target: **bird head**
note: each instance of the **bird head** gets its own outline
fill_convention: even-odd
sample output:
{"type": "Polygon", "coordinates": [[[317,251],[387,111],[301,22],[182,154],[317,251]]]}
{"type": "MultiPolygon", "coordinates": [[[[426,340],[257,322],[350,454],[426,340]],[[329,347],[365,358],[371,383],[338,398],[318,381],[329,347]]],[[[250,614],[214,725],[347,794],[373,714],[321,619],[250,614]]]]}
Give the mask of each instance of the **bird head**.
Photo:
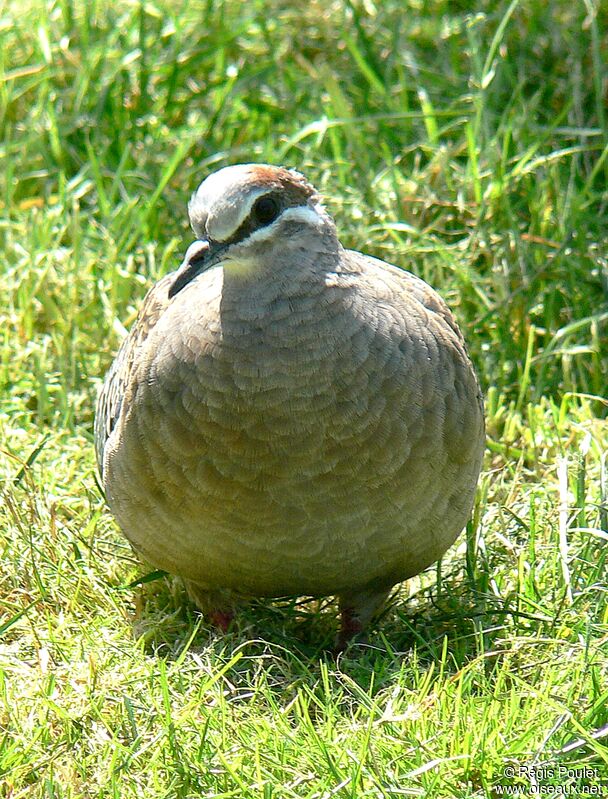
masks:
{"type": "Polygon", "coordinates": [[[335,236],[333,222],[325,211],[313,186],[298,172],[280,167],[258,164],[246,164],[226,167],[208,176],[192,196],[188,208],[191,225],[197,239],[189,248],[169,290],[169,297],[173,297],[199,274],[218,264],[236,274],[253,275],[270,262],[277,248],[281,251],[296,248],[313,251],[318,249],[313,243],[328,235],[335,236]]]}

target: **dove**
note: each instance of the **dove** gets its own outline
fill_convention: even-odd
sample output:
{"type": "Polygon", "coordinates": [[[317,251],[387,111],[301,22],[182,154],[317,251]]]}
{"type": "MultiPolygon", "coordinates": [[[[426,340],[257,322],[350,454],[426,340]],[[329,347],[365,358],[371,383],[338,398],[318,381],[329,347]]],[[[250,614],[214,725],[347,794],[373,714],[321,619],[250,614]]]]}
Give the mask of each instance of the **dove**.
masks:
{"type": "Polygon", "coordinates": [[[409,271],[342,246],[335,225],[315,188],[297,171],[261,163],[227,166],[205,178],[187,207],[195,238],[177,271],[163,276],[150,290],[106,377],[96,405],[95,434],[97,458],[108,507],[140,558],[183,579],[192,598],[212,622],[226,629],[240,603],[254,597],[337,596],[341,617],[337,648],[363,633],[394,587],[437,561],[455,541],[471,514],[484,450],[484,416],[481,390],[460,329],[446,303],[429,285],[409,271]]]}

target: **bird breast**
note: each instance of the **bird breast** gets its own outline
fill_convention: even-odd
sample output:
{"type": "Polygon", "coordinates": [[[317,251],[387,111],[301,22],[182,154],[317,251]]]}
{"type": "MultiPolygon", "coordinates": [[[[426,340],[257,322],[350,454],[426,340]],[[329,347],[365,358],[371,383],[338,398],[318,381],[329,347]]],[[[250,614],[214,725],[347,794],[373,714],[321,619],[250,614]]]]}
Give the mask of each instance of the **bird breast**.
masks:
{"type": "Polygon", "coordinates": [[[397,284],[370,296],[365,283],[350,275],[277,290],[252,302],[241,286],[228,286],[222,269],[211,269],[179,293],[152,330],[131,377],[127,407],[108,446],[106,487],[109,502],[126,535],[153,563],[205,585],[236,588],[258,594],[333,593],[357,579],[376,579],[390,570],[394,582],[415,573],[441,555],[465,524],[479,468],[482,420],[475,377],[457,334],[397,284]]]}

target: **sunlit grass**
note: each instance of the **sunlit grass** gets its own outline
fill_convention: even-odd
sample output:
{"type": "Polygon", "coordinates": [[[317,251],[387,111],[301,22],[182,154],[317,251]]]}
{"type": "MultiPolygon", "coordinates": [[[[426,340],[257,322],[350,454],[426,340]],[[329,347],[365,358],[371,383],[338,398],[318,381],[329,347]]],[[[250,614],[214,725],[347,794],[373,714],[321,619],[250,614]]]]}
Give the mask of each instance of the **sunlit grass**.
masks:
{"type": "Polygon", "coordinates": [[[590,768],[574,785],[598,784],[606,775],[608,597],[608,475],[606,418],[608,270],[605,254],[608,162],[605,92],[608,13],[598,2],[459,3],[310,3],[302,10],[283,2],[6,2],[0,12],[0,462],[2,501],[0,513],[0,797],[395,797],[496,797],[509,765],[590,768]],[[261,602],[243,611],[229,635],[218,635],[196,614],[178,582],[156,581],[136,590],[125,588],[143,572],[106,511],[96,485],[91,430],[96,389],[150,281],[176,266],[190,239],[185,210],[190,193],[209,170],[248,159],[300,167],[323,192],[345,243],[413,270],[436,286],[455,309],[482,377],[488,415],[488,448],[473,521],[441,565],[402,587],[371,635],[371,644],[336,659],[326,653],[337,620],[331,603],[261,602]]]}

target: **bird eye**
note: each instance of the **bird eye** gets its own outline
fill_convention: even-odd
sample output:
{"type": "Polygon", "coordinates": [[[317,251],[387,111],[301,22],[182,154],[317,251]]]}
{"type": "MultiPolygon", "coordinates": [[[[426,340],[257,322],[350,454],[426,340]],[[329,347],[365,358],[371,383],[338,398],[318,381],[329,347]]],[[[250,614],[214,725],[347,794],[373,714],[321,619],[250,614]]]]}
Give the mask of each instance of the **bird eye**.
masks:
{"type": "Polygon", "coordinates": [[[267,225],[274,221],[278,217],[280,210],[279,204],[276,199],[271,196],[266,195],[259,198],[254,204],[252,209],[255,220],[261,225],[267,225]]]}

